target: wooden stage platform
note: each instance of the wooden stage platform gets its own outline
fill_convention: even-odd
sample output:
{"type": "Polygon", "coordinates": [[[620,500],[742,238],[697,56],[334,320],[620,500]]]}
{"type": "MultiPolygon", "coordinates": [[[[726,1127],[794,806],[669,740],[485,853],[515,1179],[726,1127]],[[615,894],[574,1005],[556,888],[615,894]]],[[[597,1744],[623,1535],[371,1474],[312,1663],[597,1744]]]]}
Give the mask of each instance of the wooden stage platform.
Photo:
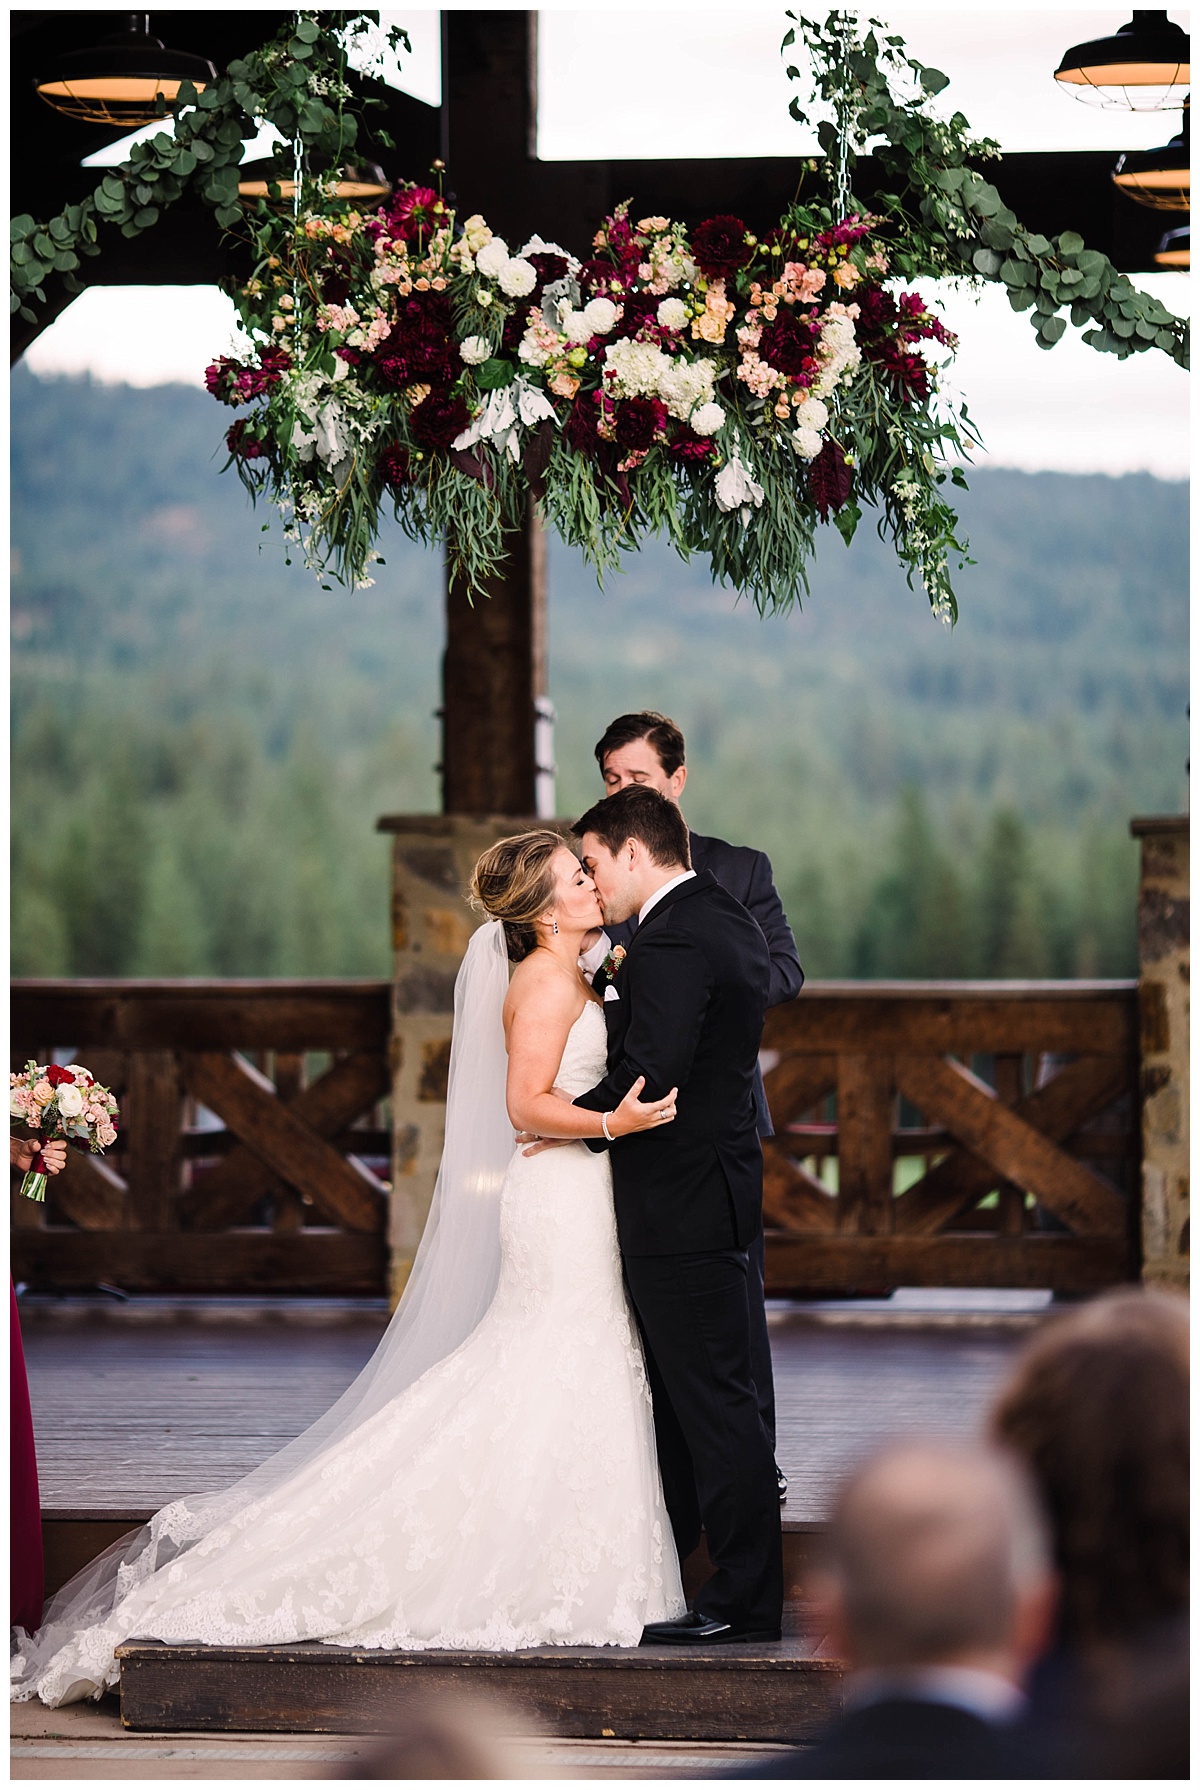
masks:
{"type": "MultiPolygon", "coordinates": [[[[770,1308],[779,1416],[778,1457],[791,1485],[783,1515],[789,1601],[785,1637],[778,1646],[706,1652],[543,1649],[517,1656],[375,1655],[321,1647],[238,1650],[131,1645],[123,1660],[122,1715],[130,1728],[183,1731],[379,1732],[411,1688],[494,1692],[553,1732],[598,1738],[800,1740],[812,1735],[838,1705],[841,1675],[805,1622],[802,1580],[840,1476],[880,1440],[895,1434],[974,1434],[1016,1351],[1045,1313],[1033,1295],[965,1295],[897,1300],[770,1308]]],[[[220,1488],[264,1458],[323,1411],[370,1356],[387,1317],[380,1305],[333,1301],[130,1301],[125,1304],[39,1299],[21,1302],[39,1461],[49,1586],[59,1584],[102,1547],[178,1495],[220,1488]]]]}

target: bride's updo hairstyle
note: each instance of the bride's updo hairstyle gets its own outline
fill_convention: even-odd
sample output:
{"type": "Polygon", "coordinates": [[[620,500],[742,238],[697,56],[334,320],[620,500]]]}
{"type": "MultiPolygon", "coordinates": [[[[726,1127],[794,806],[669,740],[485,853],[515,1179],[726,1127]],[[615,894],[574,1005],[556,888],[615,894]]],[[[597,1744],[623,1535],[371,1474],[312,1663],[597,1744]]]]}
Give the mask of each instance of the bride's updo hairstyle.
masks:
{"type": "Polygon", "coordinates": [[[556,886],[551,860],[567,843],[560,834],[546,829],[539,829],[501,840],[482,854],[476,864],[472,880],[472,904],[492,919],[503,922],[508,956],[515,964],[530,955],[537,945],[536,921],[552,905],[556,886]]]}

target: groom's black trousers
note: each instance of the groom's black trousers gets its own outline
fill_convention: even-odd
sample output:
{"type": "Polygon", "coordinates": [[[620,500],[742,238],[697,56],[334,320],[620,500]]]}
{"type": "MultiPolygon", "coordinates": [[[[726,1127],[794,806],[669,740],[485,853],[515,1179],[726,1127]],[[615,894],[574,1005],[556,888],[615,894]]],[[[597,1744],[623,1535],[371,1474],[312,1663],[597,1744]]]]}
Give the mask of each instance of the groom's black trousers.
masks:
{"type": "Polygon", "coordinates": [[[773,1452],[762,1423],[752,1375],[748,1294],[749,1261],[746,1250],[729,1249],[691,1254],[624,1257],[625,1276],[645,1341],[664,1494],[681,1561],[695,1549],[703,1526],[714,1574],[697,1595],[695,1605],[704,1615],[753,1631],[778,1631],[782,1618],[783,1580],[780,1516],[773,1452]]]}

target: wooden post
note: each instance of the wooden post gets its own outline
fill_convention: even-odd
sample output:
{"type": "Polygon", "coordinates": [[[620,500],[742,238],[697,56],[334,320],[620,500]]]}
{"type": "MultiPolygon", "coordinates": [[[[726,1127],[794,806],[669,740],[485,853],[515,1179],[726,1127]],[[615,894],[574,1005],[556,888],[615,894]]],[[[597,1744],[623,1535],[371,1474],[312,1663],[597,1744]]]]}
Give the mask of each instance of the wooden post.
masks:
{"type": "Polygon", "coordinates": [[[445,814],[472,815],[498,814],[531,815],[538,811],[535,739],[538,699],[546,696],[545,544],[541,526],[533,510],[500,571],[472,605],[462,584],[447,577],[446,604],[447,635],[443,669],[442,807],[445,814]]]}
{"type": "Polygon", "coordinates": [[[1189,1099],[1190,1017],[1190,853],[1188,816],[1141,817],[1131,822],[1131,832],[1142,842],[1138,912],[1142,1167],[1141,1237],[1144,1281],[1184,1290],[1188,1286],[1190,1259],[1190,1124],[1189,1099]]]}

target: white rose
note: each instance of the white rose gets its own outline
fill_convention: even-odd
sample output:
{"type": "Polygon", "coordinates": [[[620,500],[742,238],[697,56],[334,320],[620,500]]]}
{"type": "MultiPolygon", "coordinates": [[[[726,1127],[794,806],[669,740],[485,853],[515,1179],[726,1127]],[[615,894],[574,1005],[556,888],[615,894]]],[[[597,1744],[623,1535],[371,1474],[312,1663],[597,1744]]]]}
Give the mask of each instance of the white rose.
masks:
{"type": "Polygon", "coordinates": [[[478,271],[489,278],[497,278],[510,259],[507,246],[502,238],[493,236],[481,247],[475,251],[476,266],[478,271]]]}
{"type": "Polygon", "coordinates": [[[480,336],[472,336],[463,340],[459,346],[460,355],[465,365],[472,366],[481,364],[492,356],[490,347],[486,339],[480,336]]]}
{"type": "Polygon", "coordinates": [[[822,436],[815,428],[801,427],[795,431],[791,439],[792,446],[798,457],[807,460],[813,459],[820,453],[823,443],[822,436]]]}
{"type": "Polygon", "coordinates": [[[476,254],[493,240],[493,233],[480,214],[474,214],[465,220],[463,227],[463,238],[470,253],[476,254]]]}
{"type": "Polygon", "coordinates": [[[569,311],[561,323],[562,332],[571,344],[582,345],[589,341],[593,333],[587,319],[586,311],[573,311],[569,311]]]}
{"type": "Polygon", "coordinates": [[[689,419],[692,430],[698,435],[707,437],[716,433],[724,423],[726,414],[721,405],[715,402],[709,402],[698,407],[689,419]]]}
{"type": "Polygon", "coordinates": [[[793,421],[798,428],[811,431],[823,431],[829,422],[829,409],[819,398],[809,397],[797,407],[793,413],[793,421]]]}
{"type": "Polygon", "coordinates": [[[525,297],[532,292],[537,283],[537,271],[531,263],[517,257],[506,261],[499,273],[499,285],[506,296],[513,298],[525,297]]]}
{"type": "Polygon", "coordinates": [[[684,328],[688,320],[689,313],[684,302],[677,298],[665,298],[657,309],[657,320],[660,326],[671,331],[678,331],[684,328]]]}
{"type": "Polygon", "coordinates": [[[59,1088],[57,1099],[58,1110],[61,1116],[71,1118],[79,1116],[83,1111],[85,1103],[83,1095],[74,1084],[65,1084],[59,1088]]]}
{"type": "Polygon", "coordinates": [[[617,310],[615,304],[609,299],[601,297],[592,299],[585,307],[582,314],[588,325],[590,335],[604,335],[611,331],[617,320],[617,310]]]}

